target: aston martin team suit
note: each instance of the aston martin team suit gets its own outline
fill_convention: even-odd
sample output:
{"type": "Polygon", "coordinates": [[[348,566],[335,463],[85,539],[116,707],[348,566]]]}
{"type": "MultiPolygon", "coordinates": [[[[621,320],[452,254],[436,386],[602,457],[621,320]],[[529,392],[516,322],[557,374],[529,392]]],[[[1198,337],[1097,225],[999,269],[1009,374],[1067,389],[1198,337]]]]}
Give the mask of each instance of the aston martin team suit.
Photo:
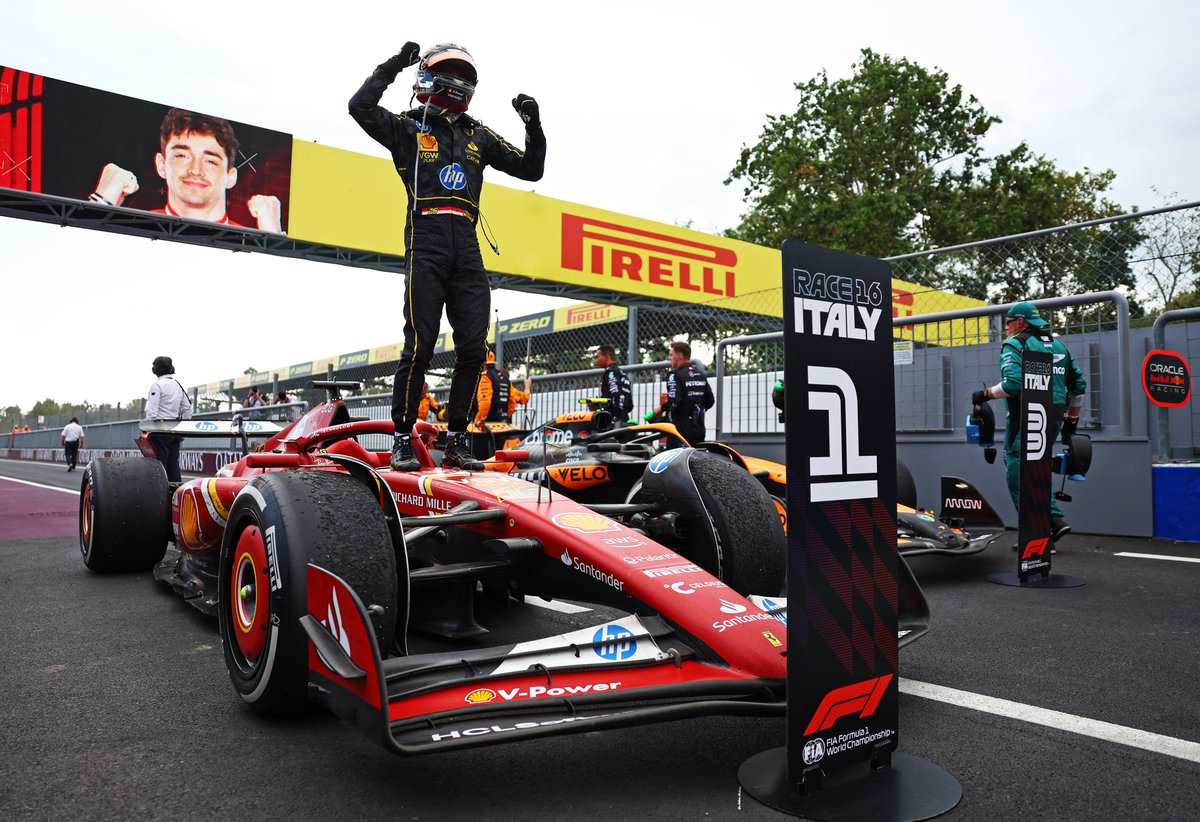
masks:
{"type": "MultiPolygon", "coordinates": [[[[1051,383],[1054,407],[1050,416],[1051,422],[1049,441],[1057,441],[1063,425],[1063,414],[1071,397],[1082,397],[1086,391],[1086,379],[1064,343],[1045,328],[1030,327],[1003,342],[1000,357],[1001,385],[1006,394],[1007,417],[1005,433],[1005,459],[1007,484],[1014,504],[1019,509],[1019,491],[1021,436],[1020,393],[1022,385],[1022,352],[1027,347],[1032,351],[1051,353],[1053,358],[1051,383]]],[[[1061,518],[1063,514],[1051,493],[1050,508],[1052,517],[1061,518]]]]}
{"type": "Polygon", "coordinates": [[[398,434],[409,432],[417,416],[423,382],[438,334],[443,305],[454,334],[456,361],[448,403],[447,420],[451,431],[464,432],[473,411],[475,393],[485,355],[490,293],[476,233],[484,167],[490,165],[522,180],[535,181],[542,177],[547,143],[539,123],[526,123],[526,151],[521,151],[467,114],[433,115],[418,107],[397,116],[378,103],[403,66],[397,55],[378,66],[349,102],[349,112],[367,133],[391,152],[394,165],[405,186],[408,204],[405,238],[407,265],[403,349],[393,385],[392,417],[398,434]]]}
{"type": "Polygon", "coordinates": [[[667,398],[661,407],[662,412],[674,423],[678,431],[690,444],[695,445],[704,439],[706,430],[705,419],[705,411],[715,403],[707,378],[689,362],[671,371],[667,378],[667,398]]]}

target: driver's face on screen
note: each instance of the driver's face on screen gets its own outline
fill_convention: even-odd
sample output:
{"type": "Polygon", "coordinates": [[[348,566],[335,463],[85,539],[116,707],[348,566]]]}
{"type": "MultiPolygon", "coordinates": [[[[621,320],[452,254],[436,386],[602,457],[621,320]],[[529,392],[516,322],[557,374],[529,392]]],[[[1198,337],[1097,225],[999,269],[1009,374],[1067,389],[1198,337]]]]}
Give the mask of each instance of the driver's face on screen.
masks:
{"type": "Polygon", "coordinates": [[[166,181],[169,201],[173,204],[182,204],[192,208],[210,208],[218,205],[224,207],[225,191],[236,183],[237,170],[230,167],[224,150],[212,135],[185,132],[173,135],[167,143],[165,153],[156,154],[156,164],[159,175],[166,181]]]}

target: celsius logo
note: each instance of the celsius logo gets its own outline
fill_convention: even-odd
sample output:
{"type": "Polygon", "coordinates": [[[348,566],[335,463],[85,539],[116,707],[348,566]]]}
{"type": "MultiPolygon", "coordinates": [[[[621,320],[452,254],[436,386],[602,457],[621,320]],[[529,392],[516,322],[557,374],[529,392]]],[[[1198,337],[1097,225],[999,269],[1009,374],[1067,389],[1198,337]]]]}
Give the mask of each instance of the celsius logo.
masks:
{"type": "Polygon", "coordinates": [[[826,730],[831,727],[842,717],[853,714],[863,718],[873,715],[886,691],[893,675],[887,674],[880,677],[873,678],[835,689],[826,694],[804,731],[804,735],[826,730]]]}
{"type": "Polygon", "coordinates": [[[878,493],[876,456],[860,454],[858,400],[855,386],[849,374],[841,369],[831,367],[809,366],[807,370],[809,388],[807,392],[810,411],[825,412],[827,417],[829,452],[828,456],[810,457],[810,474],[814,480],[819,477],[830,477],[835,479],[813,481],[810,486],[810,501],[815,502],[876,498],[878,493]],[[827,386],[837,390],[816,390],[814,386],[827,386]],[[862,479],[847,479],[851,476],[870,477],[862,479]]]}
{"type": "Polygon", "coordinates": [[[748,609],[743,605],[723,599],[720,600],[721,604],[721,612],[729,614],[736,614],[743,613],[748,609]]]}
{"type": "Polygon", "coordinates": [[[599,628],[593,636],[594,648],[597,655],[606,660],[615,661],[627,660],[636,653],[637,644],[633,634],[627,629],[618,625],[610,625],[599,628]]]}
{"type": "Polygon", "coordinates": [[[681,581],[663,587],[668,587],[675,592],[687,595],[695,593],[695,590],[689,588],[688,583],[681,581]]]}
{"type": "Polygon", "coordinates": [[[207,421],[195,422],[195,431],[213,431],[217,430],[217,426],[215,423],[207,421]]]}
{"type": "Polygon", "coordinates": [[[677,593],[688,595],[695,593],[695,590],[702,588],[714,587],[721,588],[727,587],[724,583],[718,580],[707,580],[698,582],[689,582],[681,581],[669,584],[664,583],[663,587],[668,588],[677,593]]]}
{"type": "Polygon", "coordinates": [[[823,759],[825,752],[825,745],[823,739],[817,738],[805,743],[802,754],[804,763],[807,765],[815,764],[823,759]]]}
{"type": "Polygon", "coordinates": [[[662,453],[652,458],[649,464],[649,468],[652,473],[657,474],[662,473],[672,461],[682,453],[683,449],[676,448],[662,453]]]}
{"type": "Polygon", "coordinates": [[[456,191],[465,188],[466,184],[466,179],[465,174],[461,166],[457,163],[453,163],[442,168],[439,174],[439,178],[443,186],[447,189],[456,191]]]}

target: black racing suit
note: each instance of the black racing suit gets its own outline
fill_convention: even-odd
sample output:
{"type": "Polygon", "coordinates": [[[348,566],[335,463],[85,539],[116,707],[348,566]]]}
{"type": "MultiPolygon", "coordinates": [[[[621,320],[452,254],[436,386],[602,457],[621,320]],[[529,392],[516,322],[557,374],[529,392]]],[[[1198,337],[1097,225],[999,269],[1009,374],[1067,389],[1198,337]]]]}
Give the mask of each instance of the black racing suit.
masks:
{"type": "Polygon", "coordinates": [[[511,387],[511,382],[507,371],[497,369],[493,363],[484,373],[484,378],[490,380],[492,389],[491,404],[485,422],[511,422],[509,411],[509,403],[511,387]]]}
{"type": "Polygon", "coordinates": [[[609,400],[607,407],[611,413],[615,424],[620,425],[625,423],[629,418],[632,412],[632,390],[630,380],[615,363],[608,366],[602,375],[600,389],[601,396],[609,400]]]}
{"type": "Polygon", "coordinates": [[[690,444],[694,445],[704,440],[706,430],[705,419],[705,410],[714,404],[713,394],[705,376],[689,362],[671,371],[667,378],[667,401],[661,405],[662,412],[674,423],[678,431],[690,444]]]}
{"type": "Polygon", "coordinates": [[[349,113],[372,138],[388,148],[407,192],[408,212],[405,239],[407,267],[404,313],[404,344],[393,387],[392,416],[397,433],[408,433],[416,420],[424,378],[438,335],[443,307],[453,331],[456,359],[446,418],[451,432],[464,432],[474,411],[476,388],[485,355],[490,293],[476,233],[484,167],[490,165],[520,179],[535,181],[542,177],[547,143],[540,125],[526,125],[526,148],[523,152],[465,113],[453,118],[429,114],[422,107],[397,115],[379,105],[379,101],[400,70],[399,60],[392,58],[377,67],[349,102],[349,113]]]}

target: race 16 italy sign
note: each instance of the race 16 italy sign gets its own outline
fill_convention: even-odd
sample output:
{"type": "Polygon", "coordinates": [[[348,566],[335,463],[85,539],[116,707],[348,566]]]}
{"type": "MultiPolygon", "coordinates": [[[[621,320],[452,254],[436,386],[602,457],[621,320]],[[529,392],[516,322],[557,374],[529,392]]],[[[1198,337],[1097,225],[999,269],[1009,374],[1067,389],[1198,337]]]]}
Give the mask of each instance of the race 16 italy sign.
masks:
{"type": "Polygon", "coordinates": [[[789,648],[788,667],[788,774],[793,784],[804,782],[814,768],[829,772],[893,749],[898,741],[898,687],[895,412],[890,268],[882,261],[790,241],[783,244],[788,502],[792,526],[788,531],[789,648]]]}
{"type": "Polygon", "coordinates": [[[1191,385],[1190,370],[1186,359],[1177,352],[1161,349],[1154,349],[1147,354],[1142,364],[1142,381],[1144,392],[1152,403],[1161,407],[1173,408],[1185,405],[1189,401],[1191,385]]]}

